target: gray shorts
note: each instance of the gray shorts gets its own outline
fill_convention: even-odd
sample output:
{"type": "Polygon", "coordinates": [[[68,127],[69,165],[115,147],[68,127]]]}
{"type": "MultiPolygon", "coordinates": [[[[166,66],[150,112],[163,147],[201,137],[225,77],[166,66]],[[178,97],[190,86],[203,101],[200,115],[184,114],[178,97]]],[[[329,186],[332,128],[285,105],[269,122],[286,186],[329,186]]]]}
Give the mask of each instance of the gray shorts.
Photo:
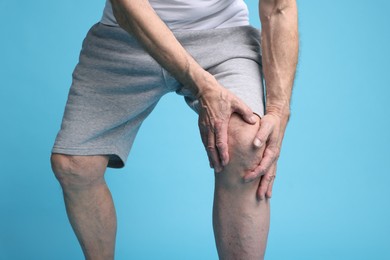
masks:
{"type": "MultiPolygon", "coordinates": [[[[192,99],[183,92],[183,86],[158,64],[141,46],[136,39],[119,27],[113,27],[98,23],[90,29],[83,43],[79,61],[74,71],[72,85],[70,89],[61,127],[56,139],[52,152],[73,155],[109,155],[108,167],[117,168],[123,167],[129,153],[137,132],[145,118],[149,115],[161,97],[165,94],[174,91],[184,97],[188,105],[196,111],[198,104],[197,100],[192,99]]],[[[251,26],[242,26],[221,29],[186,31],[174,32],[175,36],[200,65],[209,72],[225,87],[235,94],[260,116],[264,116],[264,96],[262,80],[259,31],[251,26]]]]}

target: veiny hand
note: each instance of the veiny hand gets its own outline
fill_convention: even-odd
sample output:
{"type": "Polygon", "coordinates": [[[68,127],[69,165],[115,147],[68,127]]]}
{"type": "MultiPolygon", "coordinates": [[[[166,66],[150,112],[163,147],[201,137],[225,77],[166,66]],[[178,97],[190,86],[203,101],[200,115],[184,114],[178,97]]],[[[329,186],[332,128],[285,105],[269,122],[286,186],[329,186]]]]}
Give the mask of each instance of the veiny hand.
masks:
{"type": "Polygon", "coordinates": [[[222,171],[223,167],[229,163],[228,142],[228,127],[230,118],[233,113],[240,114],[246,123],[255,124],[256,122],[256,117],[250,108],[229,91],[223,87],[214,79],[213,82],[210,82],[212,86],[205,91],[199,93],[198,98],[200,104],[199,111],[199,118],[198,123],[202,140],[207,152],[211,167],[217,172],[222,171]]]}
{"type": "Polygon", "coordinates": [[[252,181],[259,177],[261,178],[257,194],[259,199],[263,199],[266,197],[270,198],[272,195],[272,188],[275,176],[276,176],[277,160],[279,158],[281,145],[284,133],[285,125],[279,116],[269,113],[262,118],[260,122],[260,127],[258,132],[254,140],[254,146],[259,148],[259,149],[265,146],[263,157],[259,165],[252,171],[248,173],[244,176],[244,180],[248,182],[252,181]]]}

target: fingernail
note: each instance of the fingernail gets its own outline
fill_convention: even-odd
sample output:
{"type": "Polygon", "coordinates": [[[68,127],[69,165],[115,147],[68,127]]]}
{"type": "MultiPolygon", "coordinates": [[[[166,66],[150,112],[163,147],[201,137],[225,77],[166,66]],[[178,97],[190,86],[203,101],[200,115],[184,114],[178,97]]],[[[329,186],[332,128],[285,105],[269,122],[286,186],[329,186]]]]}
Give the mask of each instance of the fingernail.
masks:
{"type": "Polygon", "coordinates": [[[254,115],[252,115],[250,119],[250,120],[252,123],[256,123],[256,116],[254,115]]]}
{"type": "Polygon", "coordinates": [[[256,138],[255,137],[254,144],[256,147],[260,147],[262,143],[261,143],[260,139],[256,138]]]}
{"type": "Polygon", "coordinates": [[[222,162],[222,165],[225,166],[228,164],[228,160],[226,159],[225,158],[222,162]]]}

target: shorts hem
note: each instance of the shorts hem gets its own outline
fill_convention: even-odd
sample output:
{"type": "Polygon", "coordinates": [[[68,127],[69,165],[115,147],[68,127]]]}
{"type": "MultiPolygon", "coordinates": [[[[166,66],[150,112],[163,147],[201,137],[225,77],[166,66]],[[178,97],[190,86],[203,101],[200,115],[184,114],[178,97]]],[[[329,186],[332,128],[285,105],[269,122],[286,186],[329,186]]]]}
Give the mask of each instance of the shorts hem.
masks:
{"type": "Polygon", "coordinates": [[[125,161],[127,157],[127,156],[118,152],[114,149],[110,147],[102,148],[69,148],[53,146],[51,153],[55,153],[69,155],[85,156],[98,155],[105,155],[109,156],[109,159],[107,167],[112,168],[123,168],[125,165],[125,161]]]}

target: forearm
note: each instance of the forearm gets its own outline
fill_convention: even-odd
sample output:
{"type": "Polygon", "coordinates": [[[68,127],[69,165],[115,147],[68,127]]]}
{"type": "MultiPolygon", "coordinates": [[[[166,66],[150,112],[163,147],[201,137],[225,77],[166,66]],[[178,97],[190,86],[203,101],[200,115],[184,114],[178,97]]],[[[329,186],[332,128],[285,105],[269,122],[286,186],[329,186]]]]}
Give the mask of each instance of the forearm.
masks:
{"type": "Polygon", "coordinates": [[[260,0],[259,9],[262,27],[262,51],[263,67],[266,86],[266,109],[267,113],[273,113],[279,115],[287,123],[290,112],[290,101],[295,74],[298,56],[298,25],[296,0],[260,0]]]}
{"type": "Polygon", "coordinates": [[[201,68],[200,66],[182,46],[171,31],[157,15],[147,0],[111,0],[115,17],[120,26],[133,35],[139,40],[149,54],[166,69],[180,82],[187,87],[191,94],[195,96],[199,95],[200,89],[206,86],[211,75],[201,68]]]}

